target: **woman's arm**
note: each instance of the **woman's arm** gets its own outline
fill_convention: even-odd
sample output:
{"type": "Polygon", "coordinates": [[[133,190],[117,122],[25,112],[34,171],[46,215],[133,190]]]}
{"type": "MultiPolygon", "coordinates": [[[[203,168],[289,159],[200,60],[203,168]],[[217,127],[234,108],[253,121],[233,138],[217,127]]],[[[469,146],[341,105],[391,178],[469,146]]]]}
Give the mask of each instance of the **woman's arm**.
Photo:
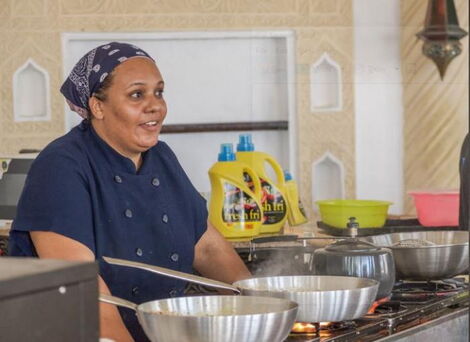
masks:
{"type": "MultiPolygon", "coordinates": [[[[31,231],[30,235],[39,257],[46,259],[58,259],[76,261],[88,261],[93,262],[95,259],[93,252],[86,246],[74,240],[59,234],[53,232],[41,231],[31,231]]],[[[99,303],[100,331],[100,337],[105,337],[113,340],[117,342],[129,342],[133,340],[130,334],[124,324],[115,305],[104,303],[99,303]]],[[[109,288],[100,276],[98,277],[99,292],[105,294],[110,294],[109,288]]]]}
{"type": "Polygon", "coordinates": [[[193,267],[204,276],[217,280],[232,284],[233,282],[251,277],[251,274],[230,243],[208,222],[208,227],[206,231],[195,246],[195,255],[193,267]]]}

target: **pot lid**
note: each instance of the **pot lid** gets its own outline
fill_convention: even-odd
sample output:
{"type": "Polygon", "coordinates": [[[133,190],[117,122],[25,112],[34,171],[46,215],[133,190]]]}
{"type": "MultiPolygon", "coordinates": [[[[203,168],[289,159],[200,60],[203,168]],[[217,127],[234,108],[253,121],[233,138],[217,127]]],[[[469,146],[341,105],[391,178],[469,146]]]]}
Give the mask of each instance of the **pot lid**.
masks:
{"type": "Polygon", "coordinates": [[[380,251],[381,249],[373,244],[368,242],[356,239],[348,239],[346,240],[340,240],[336,242],[325,247],[325,250],[329,251],[348,252],[352,251],[355,252],[361,252],[368,251],[366,252],[380,251]]]}

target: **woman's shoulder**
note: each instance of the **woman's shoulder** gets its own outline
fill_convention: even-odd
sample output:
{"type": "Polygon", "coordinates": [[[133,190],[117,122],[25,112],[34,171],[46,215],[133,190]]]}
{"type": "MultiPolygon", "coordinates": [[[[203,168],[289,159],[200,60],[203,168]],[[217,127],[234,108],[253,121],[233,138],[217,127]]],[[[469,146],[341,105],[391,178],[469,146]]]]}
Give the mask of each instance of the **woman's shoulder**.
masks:
{"type": "Polygon", "coordinates": [[[71,131],[49,143],[39,154],[36,158],[33,164],[51,167],[57,164],[61,164],[64,168],[78,166],[87,159],[86,146],[84,132],[77,126],[71,130],[71,131]]]}
{"type": "Polygon", "coordinates": [[[159,140],[157,144],[148,151],[151,155],[147,159],[151,159],[152,168],[158,172],[163,172],[175,176],[180,177],[184,172],[180,163],[176,155],[171,148],[165,141],[159,140]]]}
{"type": "Polygon", "coordinates": [[[164,152],[172,152],[171,148],[169,146],[166,142],[162,140],[158,140],[158,142],[151,150],[155,151],[164,152]]]}
{"type": "Polygon", "coordinates": [[[177,162],[177,158],[175,154],[168,144],[164,141],[160,140],[158,142],[150,151],[159,158],[162,159],[166,159],[170,160],[174,162],[177,162]]]}

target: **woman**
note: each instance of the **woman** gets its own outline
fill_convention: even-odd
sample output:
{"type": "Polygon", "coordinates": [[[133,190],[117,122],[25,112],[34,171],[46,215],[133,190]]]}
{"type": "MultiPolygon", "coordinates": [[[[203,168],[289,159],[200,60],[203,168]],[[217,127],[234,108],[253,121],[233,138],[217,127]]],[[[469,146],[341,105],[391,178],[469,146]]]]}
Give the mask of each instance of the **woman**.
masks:
{"type": "MultiPolygon", "coordinates": [[[[61,90],[71,108],[85,118],[81,124],[50,144],[41,152],[32,165],[18,207],[17,216],[13,224],[10,242],[11,255],[99,262],[99,289],[101,293],[110,294],[139,303],[157,299],[183,295],[184,282],[129,268],[109,265],[102,260],[102,255],[143,262],[192,273],[193,268],[205,276],[230,283],[251,276],[231,246],[207,221],[206,203],[192,185],[169,147],[158,138],[167,110],[163,96],[164,82],[155,62],[147,53],[132,45],[114,42],[93,49],[77,63],[61,90]]],[[[118,341],[147,341],[133,311],[101,303],[100,308],[100,335],[118,341]]]]}

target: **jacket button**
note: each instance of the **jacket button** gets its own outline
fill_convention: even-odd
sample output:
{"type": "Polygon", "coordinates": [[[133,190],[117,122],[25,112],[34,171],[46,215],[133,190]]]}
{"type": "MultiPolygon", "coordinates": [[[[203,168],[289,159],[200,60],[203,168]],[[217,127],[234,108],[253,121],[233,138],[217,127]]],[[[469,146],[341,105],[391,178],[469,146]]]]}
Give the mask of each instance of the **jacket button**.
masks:
{"type": "Polygon", "coordinates": [[[178,295],[178,291],[175,289],[173,289],[170,291],[169,292],[170,297],[176,297],[178,295]]]}
{"type": "Polygon", "coordinates": [[[177,253],[173,253],[170,257],[172,261],[177,262],[179,259],[179,255],[177,253]]]}
{"type": "Polygon", "coordinates": [[[168,223],[169,219],[168,215],[166,214],[165,213],[162,217],[162,220],[164,223],[168,223]]]}
{"type": "Polygon", "coordinates": [[[136,285],[135,287],[133,287],[131,291],[132,293],[132,295],[137,296],[139,293],[139,289],[136,285]]]}
{"type": "Polygon", "coordinates": [[[128,209],[126,209],[125,212],[125,216],[128,218],[132,218],[133,216],[132,210],[128,209]]]}
{"type": "Polygon", "coordinates": [[[137,248],[135,252],[137,256],[141,257],[143,254],[143,250],[141,248],[137,248]]]}
{"type": "Polygon", "coordinates": [[[155,178],[152,179],[152,186],[153,184],[156,188],[157,187],[161,184],[160,183],[159,179],[155,177],[155,178]]]}
{"type": "Polygon", "coordinates": [[[122,183],[122,179],[119,175],[115,175],[114,178],[115,182],[118,183],[122,183]]]}

